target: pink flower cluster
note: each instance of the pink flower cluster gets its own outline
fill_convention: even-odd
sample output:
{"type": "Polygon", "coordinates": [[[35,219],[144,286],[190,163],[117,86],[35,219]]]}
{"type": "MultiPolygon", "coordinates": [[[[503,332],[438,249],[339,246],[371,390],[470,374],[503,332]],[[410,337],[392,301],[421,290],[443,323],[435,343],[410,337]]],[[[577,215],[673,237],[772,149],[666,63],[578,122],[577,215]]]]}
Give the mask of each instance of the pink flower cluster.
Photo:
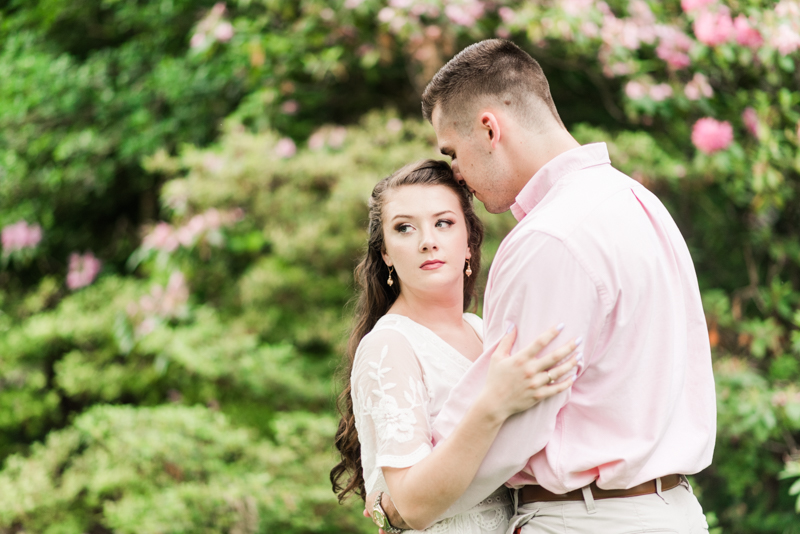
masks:
{"type": "Polygon", "coordinates": [[[76,253],[72,253],[69,258],[68,273],[66,279],[67,288],[74,290],[90,285],[95,280],[101,269],[102,263],[90,251],[82,255],[76,253]]]}
{"type": "Polygon", "coordinates": [[[761,47],[764,42],[763,36],[751,19],[741,14],[734,20],[731,16],[730,11],[726,6],[718,5],[716,0],[682,0],[682,6],[685,12],[697,12],[693,27],[695,35],[699,41],[709,46],[717,46],[735,40],[739,45],[748,47],[755,50],[761,47]]]}
{"type": "Polygon", "coordinates": [[[15,251],[37,247],[42,238],[42,229],[40,225],[36,224],[30,225],[23,221],[18,222],[4,227],[0,235],[0,240],[2,243],[3,253],[7,254],[15,251]]]}
{"type": "Polygon", "coordinates": [[[219,2],[214,5],[205,18],[200,21],[195,32],[190,41],[191,48],[196,49],[202,49],[211,45],[214,41],[221,42],[227,42],[234,36],[234,29],[231,23],[222,19],[226,11],[226,6],[223,2],[219,2]]]}
{"type": "Polygon", "coordinates": [[[704,153],[709,154],[725,149],[733,142],[733,130],[731,124],[726,121],[718,121],[712,118],[707,117],[698,120],[694,125],[692,130],[691,139],[696,148],[704,153]]]}
{"type": "Polygon", "coordinates": [[[657,103],[665,100],[673,95],[673,90],[671,86],[665,83],[657,84],[651,84],[649,80],[640,81],[634,80],[628,82],[625,87],[626,96],[632,100],[639,100],[645,97],[648,97],[657,103]]]}
{"type": "Polygon", "coordinates": [[[700,73],[695,73],[693,79],[684,87],[684,93],[689,100],[698,100],[702,97],[709,98],[713,97],[713,90],[708,81],[706,76],[700,73]]]}
{"type": "Polygon", "coordinates": [[[760,122],[757,115],[756,111],[751,107],[747,107],[742,114],[742,119],[748,132],[756,138],[759,138],[760,122]]]}
{"type": "Polygon", "coordinates": [[[274,149],[274,153],[279,157],[283,159],[288,159],[295,155],[297,149],[296,145],[292,139],[287,137],[284,137],[278,141],[274,149]]]}
{"type": "Polygon", "coordinates": [[[445,6],[444,12],[448,19],[454,24],[466,27],[471,27],[485,15],[485,7],[484,2],[475,0],[465,0],[462,2],[452,2],[445,6]]]}
{"type": "Polygon", "coordinates": [[[158,250],[171,253],[181,246],[189,248],[197,243],[202,236],[212,234],[223,226],[228,226],[242,219],[244,212],[240,209],[224,212],[211,208],[205,212],[194,216],[184,225],[175,227],[165,222],[160,222],[143,238],[142,248],[146,250],[158,250]]]}
{"type": "Polygon", "coordinates": [[[137,324],[135,331],[138,336],[145,335],[153,331],[159,319],[166,319],[180,317],[186,313],[186,306],[189,296],[189,290],[184,276],[179,270],[171,274],[166,287],[155,285],[149,294],[145,295],[136,303],[130,303],[127,308],[128,315],[133,322],[137,324]]]}
{"type": "Polygon", "coordinates": [[[318,130],[309,137],[308,142],[309,149],[316,151],[321,149],[327,146],[333,149],[338,149],[342,147],[347,135],[347,129],[341,126],[335,126],[333,127],[324,127],[318,130]]]}

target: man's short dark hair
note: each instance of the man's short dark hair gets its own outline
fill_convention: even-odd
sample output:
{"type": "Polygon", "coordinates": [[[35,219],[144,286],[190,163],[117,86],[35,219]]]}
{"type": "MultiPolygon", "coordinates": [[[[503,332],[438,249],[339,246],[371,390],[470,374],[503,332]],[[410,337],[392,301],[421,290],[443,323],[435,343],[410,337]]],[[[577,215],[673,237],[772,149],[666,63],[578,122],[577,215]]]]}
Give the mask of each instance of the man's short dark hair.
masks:
{"type": "Polygon", "coordinates": [[[464,49],[439,70],[427,86],[422,96],[422,109],[424,118],[431,122],[434,108],[439,105],[442,114],[465,126],[463,119],[468,119],[476,106],[486,100],[500,102],[512,108],[518,120],[531,127],[537,127],[550,118],[541,116],[549,110],[557,123],[564,127],[551,96],[548,82],[538,62],[512,42],[500,39],[491,39],[476,43],[464,49]]]}

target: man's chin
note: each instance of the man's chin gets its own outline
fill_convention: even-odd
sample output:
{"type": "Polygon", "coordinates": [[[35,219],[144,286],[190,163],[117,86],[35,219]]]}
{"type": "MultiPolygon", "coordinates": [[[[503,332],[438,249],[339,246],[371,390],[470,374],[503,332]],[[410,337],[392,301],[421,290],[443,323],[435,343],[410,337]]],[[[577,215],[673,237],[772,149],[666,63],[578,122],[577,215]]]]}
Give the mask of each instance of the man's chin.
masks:
{"type": "Polygon", "coordinates": [[[492,214],[498,214],[506,212],[510,209],[510,205],[499,205],[494,203],[490,201],[489,202],[482,200],[478,194],[472,195],[483,204],[486,211],[492,214]]]}

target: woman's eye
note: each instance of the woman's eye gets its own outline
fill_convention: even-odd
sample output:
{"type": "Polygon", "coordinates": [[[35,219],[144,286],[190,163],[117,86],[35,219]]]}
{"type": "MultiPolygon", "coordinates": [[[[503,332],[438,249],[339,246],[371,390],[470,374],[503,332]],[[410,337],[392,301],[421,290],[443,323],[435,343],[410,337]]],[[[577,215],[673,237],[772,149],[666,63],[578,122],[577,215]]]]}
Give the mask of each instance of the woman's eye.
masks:
{"type": "Polygon", "coordinates": [[[396,227],[396,230],[400,233],[406,233],[410,232],[413,228],[410,224],[401,224],[396,227]]]}
{"type": "Polygon", "coordinates": [[[447,228],[453,225],[453,221],[447,220],[440,220],[436,222],[436,227],[441,228],[447,228]]]}

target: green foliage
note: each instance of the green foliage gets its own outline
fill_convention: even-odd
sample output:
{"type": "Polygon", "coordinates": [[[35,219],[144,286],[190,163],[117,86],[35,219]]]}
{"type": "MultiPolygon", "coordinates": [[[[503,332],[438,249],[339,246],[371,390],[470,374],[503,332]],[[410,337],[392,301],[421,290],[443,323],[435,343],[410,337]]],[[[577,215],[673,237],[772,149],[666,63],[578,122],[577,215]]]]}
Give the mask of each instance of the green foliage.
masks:
{"type": "Polygon", "coordinates": [[[98,406],[79,416],[68,429],[51,433],[44,444],[35,445],[28,456],[10,456],[0,478],[0,528],[4,532],[21,530],[49,534],[78,534],[100,528],[115,532],[135,534],[170,532],[237,532],[241,533],[302,532],[332,533],[353,528],[357,517],[341,508],[324,483],[313,475],[332,461],[328,446],[337,425],[332,417],[290,412],[274,420],[275,441],[259,438],[251,432],[232,426],[224,415],[196,407],[165,406],[150,408],[98,406]]]}

